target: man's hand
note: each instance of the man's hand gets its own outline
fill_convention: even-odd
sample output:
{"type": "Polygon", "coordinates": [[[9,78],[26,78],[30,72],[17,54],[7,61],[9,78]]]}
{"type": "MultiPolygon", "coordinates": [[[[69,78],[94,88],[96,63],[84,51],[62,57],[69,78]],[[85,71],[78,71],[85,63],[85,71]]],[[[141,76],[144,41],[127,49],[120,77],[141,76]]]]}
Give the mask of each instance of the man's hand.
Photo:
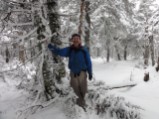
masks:
{"type": "Polygon", "coordinates": [[[89,80],[92,80],[92,75],[89,75],[89,80]]]}

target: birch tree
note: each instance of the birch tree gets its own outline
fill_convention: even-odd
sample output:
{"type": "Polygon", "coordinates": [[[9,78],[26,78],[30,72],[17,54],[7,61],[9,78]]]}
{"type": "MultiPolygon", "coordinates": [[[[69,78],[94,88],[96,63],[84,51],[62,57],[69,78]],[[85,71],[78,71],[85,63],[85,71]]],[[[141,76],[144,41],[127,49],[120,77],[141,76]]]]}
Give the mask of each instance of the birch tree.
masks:
{"type": "Polygon", "coordinates": [[[84,20],[85,14],[84,16],[85,12],[85,0],[81,0],[80,10],[80,14],[79,21],[78,33],[83,36],[84,26],[84,20]]]}
{"type": "MultiPolygon", "coordinates": [[[[58,2],[55,0],[47,0],[47,9],[49,21],[49,25],[51,32],[52,36],[51,38],[51,42],[55,45],[62,45],[62,41],[61,43],[59,34],[60,30],[60,23],[58,13],[58,2]]],[[[61,82],[61,78],[65,76],[65,71],[64,64],[61,58],[60,57],[53,54],[54,62],[57,66],[58,64],[59,69],[55,69],[54,74],[56,75],[55,78],[58,82],[61,82]]]]}
{"type": "Polygon", "coordinates": [[[84,40],[85,38],[85,44],[88,49],[89,53],[90,51],[90,46],[91,48],[90,44],[91,46],[90,32],[91,28],[90,30],[91,25],[91,21],[90,14],[89,14],[91,9],[90,8],[90,1],[85,1],[85,18],[86,22],[85,29],[85,35],[84,40]]]}

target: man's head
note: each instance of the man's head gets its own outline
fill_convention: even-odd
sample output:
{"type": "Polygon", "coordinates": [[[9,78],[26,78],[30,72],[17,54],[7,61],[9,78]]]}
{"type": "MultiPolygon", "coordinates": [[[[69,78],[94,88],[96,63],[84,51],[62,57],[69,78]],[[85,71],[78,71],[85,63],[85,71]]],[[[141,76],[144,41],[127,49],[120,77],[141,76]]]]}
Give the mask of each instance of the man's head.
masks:
{"type": "Polygon", "coordinates": [[[73,34],[71,39],[71,43],[72,42],[74,47],[79,47],[81,44],[81,38],[79,34],[73,34]]]}

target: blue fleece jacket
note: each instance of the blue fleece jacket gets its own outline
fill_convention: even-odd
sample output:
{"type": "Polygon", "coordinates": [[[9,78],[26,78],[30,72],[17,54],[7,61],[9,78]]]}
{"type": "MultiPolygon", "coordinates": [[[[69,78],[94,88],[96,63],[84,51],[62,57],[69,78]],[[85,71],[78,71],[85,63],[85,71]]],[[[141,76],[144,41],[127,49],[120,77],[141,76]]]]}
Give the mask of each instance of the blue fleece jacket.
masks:
{"type": "Polygon", "coordinates": [[[76,49],[70,46],[65,48],[59,48],[50,44],[49,43],[48,47],[52,52],[53,53],[54,53],[61,56],[66,57],[70,58],[69,59],[69,61],[68,66],[72,73],[73,72],[74,74],[78,74],[83,70],[88,71],[88,74],[91,75],[92,75],[92,64],[90,56],[88,52],[87,48],[81,46],[80,48],[76,49]]]}

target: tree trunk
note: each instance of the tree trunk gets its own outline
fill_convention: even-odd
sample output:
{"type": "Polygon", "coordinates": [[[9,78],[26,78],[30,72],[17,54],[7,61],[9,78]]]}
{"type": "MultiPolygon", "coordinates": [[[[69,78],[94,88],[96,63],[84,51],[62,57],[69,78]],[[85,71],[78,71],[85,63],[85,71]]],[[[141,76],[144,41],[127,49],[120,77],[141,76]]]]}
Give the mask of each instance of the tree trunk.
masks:
{"type": "Polygon", "coordinates": [[[147,66],[148,66],[149,62],[149,45],[146,45],[145,47],[144,60],[144,65],[147,66]]]}
{"type": "Polygon", "coordinates": [[[110,60],[110,47],[107,47],[107,62],[111,61],[110,60]]]}
{"type": "Polygon", "coordinates": [[[147,67],[149,63],[149,54],[150,54],[149,50],[149,46],[148,33],[148,26],[145,26],[145,41],[146,39],[145,43],[145,47],[144,45],[145,50],[144,55],[144,65],[147,67]]]}
{"type": "MultiPolygon", "coordinates": [[[[37,85],[40,85],[41,87],[40,93],[39,91],[37,97],[39,99],[43,98],[44,97],[47,101],[47,96],[45,86],[47,84],[43,83],[46,82],[43,80],[45,80],[43,76],[43,69],[44,57],[43,48],[41,43],[38,43],[38,52],[35,53],[37,54],[41,52],[42,52],[41,56],[38,62],[35,62],[37,66],[37,73],[36,71],[37,76],[36,74],[37,79],[34,80],[37,80],[37,85]]],[[[34,10],[33,12],[34,26],[37,27],[37,39],[35,40],[44,40],[42,39],[46,37],[42,34],[46,31],[45,30],[43,26],[42,20],[39,14],[41,13],[38,13],[42,11],[36,11],[36,9],[32,9],[34,10]]],[[[33,2],[32,0],[33,4],[39,4],[39,0],[33,0],[33,2]]]]}
{"type": "Polygon", "coordinates": [[[5,51],[6,57],[6,63],[8,63],[10,58],[10,53],[8,48],[7,46],[5,51]]]}
{"type": "Polygon", "coordinates": [[[25,51],[24,46],[20,45],[22,46],[19,46],[19,61],[22,61],[20,62],[25,63],[25,51]]]}
{"type": "Polygon", "coordinates": [[[107,52],[107,62],[111,61],[110,60],[110,40],[109,38],[106,42],[107,52]]]}
{"type": "Polygon", "coordinates": [[[100,57],[100,48],[98,46],[96,49],[97,53],[97,57],[100,57]]]}
{"type": "MultiPolygon", "coordinates": [[[[41,93],[41,95],[45,95],[47,101],[53,98],[54,98],[54,94],[57,93],[61,93],[57,86],[56,87],[56,82],[61,82],[61,76],[62,78],[65,74],[64,64],[61,59],[61,58],[55,55],[53,55],[53,61],[55,62],[51,62],[52,56],[45,52],[46,51],[46,47],[44,44],[40,43],[39,42],[38,49],[39,47],[39,52],[42,52],[41,57],[39,64],[40,64],[38,68],[39,69],[37,75],[41,75],[36,77],[42,80],[38,83],[41,83],[43,90],[41,93]],[[56,64],[56,68],[52,66],[55,64],[56,64]]],[[[34,21],[35,25],[37,28],[37,39],[40,41],[45,39],[46,38],[45,33],[48,28],[46,29],[44,25],[44,22],[42,17],[48,17],[49,23],[49,27],[51,31],[50,35],[53,34],[52,38],[51,36],[51,41],[54,45],[58,45],[61,44],[58,33],[60,28],[59,21],[59,17],[57,13],[57,1],[55,0],[47,0],[47,16],[44,16],[43,7],[41,7],[41,11],[34,11],[34,21]]],[[[41,1],[36,0],[33,2],[39,2],[41,1]]]]}
{"type": "MultiPolygon", "coordinates": [[[[33,62],[33,57],[34,57],[36,53],[35,54],[35,49],[36,48],[31,48],[30,53],[31,62],[33,62]]],[[[33,45],[32,41],[30,39],[30,46],[32,47],[33,45]]]]}
{"type": "Polygon", "coordinates": [[[85,0],[81,0],[80,12],[80,16],[79,21],[80,21],[78,29],[79,34],[82,35],[83,35],[83,31],[82,33],[83,29],[83,28],[84,14],[85,4],[85,0]]]}
{"type": "Polygon", "coordinates": [[[157,60],[157,65],[156,70],[158,73],[159,69],[159,56],[157,60]]]}
{"type": "Polygon", "coordinates": [[[154,42],[153,35],[151,35],[150,37],[149,35],[150,48],[151,55],[152,65],[153,67],[155,64],[155,55],[154,46],[154,42]]]}
{"type": "Polygon", "coordinates": [[[91,22],[89,13],[90,9],[89,7],[90,3],[91,2],[87,1],[85,3],[85,10],[86,16],[85,17],[87,25],[85,27],[85,40],[86,48],[87,46],[89,53],[90,51],[90,26],[91,22]]]}
{"type": "Polygon", "coordinates": [[[124,60],[127,60],[127,44],[124,48],[124,60]]]}
{"type": "MultiPolygon", "coordinates": [[[[55,45],[60,45],[62,44],[59,38],[59,34],[58,33],[60,29],[59,16],[57,11],[58,3],[56,0],[47,0],[48,17],[49,19],[49,26],[52,34],[54,34],[51,39],[51,42],[55,45]]],[[[63,63],[61,58],[60,57],[53,54],[54,62],[59,65],[57,66],[59,67],[58,69],[54,69],[54,71],[55,79],[58,80],[56,81],[60,83],[61,82],[61,78],[64,77],[66,72],[65,73],[65,68],[64,63],[63,63]]]]}
{"type": "Polygon", "coordinates": [[[149,81],[149,72],[147,74],[146,72],[144,76],[144,80],[145,82],[149,81]]]}
{"type": "Polygon", "coordinates": [[[118,60],[121,60],[120,54],[118,48],[116,44],[115,47],[115,48],[117,55],[118,60]]]}

